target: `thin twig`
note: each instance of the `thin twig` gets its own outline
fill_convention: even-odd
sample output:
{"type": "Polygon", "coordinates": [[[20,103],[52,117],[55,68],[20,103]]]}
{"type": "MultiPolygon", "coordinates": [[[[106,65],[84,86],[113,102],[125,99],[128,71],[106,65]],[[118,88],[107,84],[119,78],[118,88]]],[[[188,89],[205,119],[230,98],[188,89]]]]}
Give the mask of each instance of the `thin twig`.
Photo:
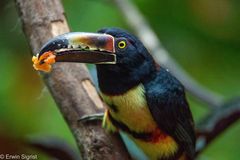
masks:
{"type": "Polygon", "coordinates": [[[71,146],[64,141],[60,139],[52,137],[43,137],[39,138],[39,137],[37,138],[33,138],[25,140],[24,141],[23,143],[27,146],[32,149],[35,149],[42,152],[51,157],[53,157],[59,160],[79,160],[81,159],[79,154],[77,154],[76,149],[71,146]]]}
{"type": "Polygon", "coordinates": [[[206,147],[208,145],[218,136],[240,119],[240,98],[236,98],[236,99],[230,101],[225,104],[215,111],[208,115],[197,125],[197,138],[198,136],[197,145],[197,155],[203,151],[206,147]]]}
{"type": "Polygon", "coordinates": [[[129,25],[142,41],[148,49],[153,56],[156,61],[157,62],[170,70],[172,73],[174,75],[182,82],[185,87],[192,95],[196,97],[203,102],[207,104],[210,109],[214,109],[222,105],[223,103],[223,97],[216,93],[208,89],[200,84],[187,73],[170,55],[164,47],[162,46],[160,41],[144,17],[133,3],[132,4],[130,0],[112,0],[116,5],[117,7],[125,17],[126,21],[129,25]]]}

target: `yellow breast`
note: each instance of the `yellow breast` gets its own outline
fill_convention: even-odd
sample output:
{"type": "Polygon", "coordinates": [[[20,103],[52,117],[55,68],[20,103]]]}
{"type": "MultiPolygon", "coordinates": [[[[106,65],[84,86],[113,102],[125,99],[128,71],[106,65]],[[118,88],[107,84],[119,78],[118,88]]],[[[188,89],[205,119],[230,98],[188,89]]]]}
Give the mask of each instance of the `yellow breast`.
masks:
{"type": "MultiPolygon", "coordinates": [[[[123,123],[131,130],[140,133],[146,133],[153,132],[158,127],[155,121],[154,121],[147,105],[144,88],[142,84],[141,84],[125,93],[120,95],[116,95],[112,96],[101,93],[103,100],[110,106],[114,105],[117,109],[113,109],[110,107],[108,109],[112,117],[116,120],[123,123]]],[[[134,138],[130,135],[128,135],[130,139],[132,139],[137,146],[141,148],[149,158],[151,160],[156,160],[161,157],[167,157],[176,153],[178,148],[177,144],[171,136],[167,136],[159,141],[155,142],[149,142],[139,139],[134,138]]],[[[108,116],[106,114],[105,119],[110,125],[109,120],[107,120],[108,116]]],[[[104,122],[105,126],[107,123],[104,122]]]]}
{"type": "Polygon", "coordinates": [[[113,109],[109,108],[110,113],[114,119],[115,119],[122,122],[126,125],[131,129],[137,132],[150,132],[154,130],[157,126],[151,115],[150,111],[149,111],[144,93],[144,88],[142,84],[141,84],[125,93],[124,94],[112,96],[101,93],[101,95],[104,101],[109,105],[113,105],[115,106],[117,110],[115,112],[113,109]]]}

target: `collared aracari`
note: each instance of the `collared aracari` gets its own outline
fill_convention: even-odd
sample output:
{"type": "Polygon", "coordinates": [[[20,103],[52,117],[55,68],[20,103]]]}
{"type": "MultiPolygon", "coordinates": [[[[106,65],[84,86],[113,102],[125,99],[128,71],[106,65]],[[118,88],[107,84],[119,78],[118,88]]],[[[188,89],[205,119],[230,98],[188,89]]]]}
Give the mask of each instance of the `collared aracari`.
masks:
{"type": "Polygon", "coordinates": [[[156,65],[153,58],[141,42],[134,36],[126,31],[116,28],[106,28],[94,33],[88,33],[78,32],[68,33],[55,37],[43,46],[37,57],[33,57],[34,66],[36,70],[50,71],[51,65],[56,62],[69,62],[92,63],[96,64],[97,74],[101,97],[108,105],[103,120],[103,127],[109,131],[123,133],[142,153],[143,157],[138,156],[136,153],[130,153],[134,159],[165,160],[190,160],[194,159],[195,151],[195,136],[193,120],[185,95],[184,88],[181,83],[164,68],[156,65]]]}

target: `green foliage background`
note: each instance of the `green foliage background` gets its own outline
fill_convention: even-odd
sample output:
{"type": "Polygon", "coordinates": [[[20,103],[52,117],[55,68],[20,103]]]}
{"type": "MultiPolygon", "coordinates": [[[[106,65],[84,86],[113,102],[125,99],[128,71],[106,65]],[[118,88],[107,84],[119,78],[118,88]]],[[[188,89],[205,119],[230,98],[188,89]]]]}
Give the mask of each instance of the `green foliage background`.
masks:
{"type": "MultiPolygon", "coordinates": [[[[173,0],[169,1],[161,0],[133,0],[147,19],[152,27],[156,32],[163,44],[171,54],[186,70],[190,74],[201,83],[211,89],[223,95],[226,100],[236,96],[240,95],[240,87],[239,82],[240,74],[240,20],[240,0],[173,0]]],[[[77,147],[69,130],[48,91],[44,86],[37,73],[32,67],[30,52],[29,47],[21,30],[21,24],[16,12],[13,0],[1,0],[0,3],[0,130],[1,134],[5,134],[20,138],[23,137],[41,137],[50,136],[60,138],[77,147]]],[[[94,32],[103,27],[113,26],[131,30],[126,24],[124,18],[113,4],[106,0],[65,0],[63,1],[69,23],[72,31],[83,31],[94,32]]],[[[237,122],[226,132],[218,137],[199,158],[201,160],[238,160],[240,156],[239,148],[240,144],[238,140],[240,131],[240,126],[237,122]]],[[[201,106],[205,106],[197,102],[189,95],[190,102],[194,117],[197,121],[208,112],[205,108],[201,106]]],[[[0,142],[0,147],[5,145],[0,142]]]]}

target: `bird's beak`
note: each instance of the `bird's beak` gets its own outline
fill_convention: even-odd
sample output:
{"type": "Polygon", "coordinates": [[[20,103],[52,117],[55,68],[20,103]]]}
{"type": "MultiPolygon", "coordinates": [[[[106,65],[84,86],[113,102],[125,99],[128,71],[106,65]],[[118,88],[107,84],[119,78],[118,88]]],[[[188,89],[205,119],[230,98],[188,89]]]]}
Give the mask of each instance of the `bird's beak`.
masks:
{"type": "Polygon", "coordinates": [[[37,56],[38,57],[33,57],[34,68],[38,70],[49,71],[51,68],[51,66],[45,66],[57,62],[78,62],[83,63],[106,64],[116,64],[116,58],[114,41],[114,37],[110,35],[106,34],[89,33],[79,32],[72,32],[70,33],[64,34],[56,37],[52,39],[44,45],[37,56]]]}

